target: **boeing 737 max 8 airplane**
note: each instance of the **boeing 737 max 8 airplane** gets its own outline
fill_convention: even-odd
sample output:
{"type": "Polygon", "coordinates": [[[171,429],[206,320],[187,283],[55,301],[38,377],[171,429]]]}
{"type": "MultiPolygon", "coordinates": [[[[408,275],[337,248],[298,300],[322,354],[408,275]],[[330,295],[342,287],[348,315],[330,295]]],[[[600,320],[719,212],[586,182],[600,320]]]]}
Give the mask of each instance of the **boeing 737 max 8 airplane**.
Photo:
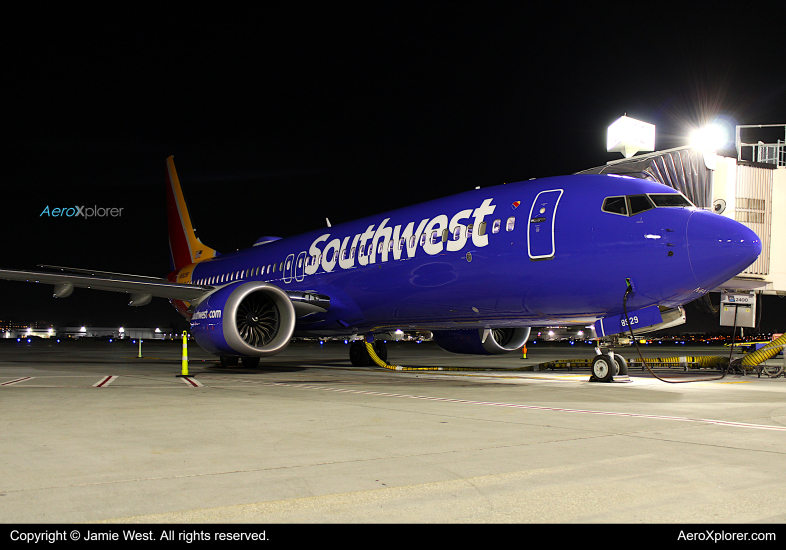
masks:
{"type": "MultiPolygon", "coordinates": [[[[196,343],[228,364],[242,357],[244,365],[257,365],[260,357],[279,353],[297,336],[357,336],[428,329],[442,348],[457,353],[495,354],[519,349],[526,343],[531,326],[588,324],[598,321],[605,335],[662,322],[661,313],[695,300],[741,272],[757,258],[762,248],[757,234],[734,220],[695,207],[675,189],[646,180],[616,175],[572,175],[533,180],[474,190],[288,238],[262,237],[250,248],[221,255],[196,237],[171,156],[166,161],[168,224],[172,269],[166,279],[75,269],[64,272],[0,270],[0,278],[53,284],[55,297],[68,297],[76,286],[131,294],[130,306],[144,305],[154,297],[167,298],[190,322],[196,343]],[[629,282],[626,317],[623,313],[623,299],[629,282]]],[[[369,364],[365,345],[358,341],[349,348],[353,365],[369,364]]],[[[384,347],[376,348],[384,360],[384,347]]]]}

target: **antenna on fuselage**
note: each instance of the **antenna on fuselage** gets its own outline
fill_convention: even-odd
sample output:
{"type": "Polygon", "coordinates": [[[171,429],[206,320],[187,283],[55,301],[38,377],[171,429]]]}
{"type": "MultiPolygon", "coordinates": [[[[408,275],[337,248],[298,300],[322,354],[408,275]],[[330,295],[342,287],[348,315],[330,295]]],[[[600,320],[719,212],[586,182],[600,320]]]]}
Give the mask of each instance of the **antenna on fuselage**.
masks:
{"type": "Polygon", "coordinates": [[[328,227],[332,227],[330,222],[328,218],[326,217],[327,228],[328,227]]]}

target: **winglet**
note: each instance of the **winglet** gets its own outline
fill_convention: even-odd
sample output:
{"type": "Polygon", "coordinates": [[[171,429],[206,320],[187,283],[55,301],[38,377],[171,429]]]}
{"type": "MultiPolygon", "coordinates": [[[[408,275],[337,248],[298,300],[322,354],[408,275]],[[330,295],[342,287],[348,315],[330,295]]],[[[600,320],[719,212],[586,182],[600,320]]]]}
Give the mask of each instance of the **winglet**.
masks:
{"type": "Polygon", "coordinates": [[[167,170],[166,174],[167,182],[167,208],[168,230],[172,268],[174,270],[178,270],[187,265],[215,257],[218,253],[213,249],[203,244],[197,236],[193,227],[174,163],[173,156],[166,158],[167,170]]]}

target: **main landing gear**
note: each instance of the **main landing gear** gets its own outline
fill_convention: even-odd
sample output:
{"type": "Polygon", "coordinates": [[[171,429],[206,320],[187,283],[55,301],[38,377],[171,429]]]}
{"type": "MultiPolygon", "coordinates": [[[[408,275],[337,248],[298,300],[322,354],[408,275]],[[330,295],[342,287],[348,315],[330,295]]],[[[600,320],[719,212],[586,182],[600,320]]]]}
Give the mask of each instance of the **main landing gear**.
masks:
{"type": "MultiPolygon", "coordinates": [[[[349,352],[352,365],[358,367],[366,367],[372,364],[372,361],[366,348],[364,340],[356,340],[351,343],[349,352]]],[[[375,340],[373,344],[375,352],[382,361],[387,361],[387,350],[385,342],[381,340],[375,340]]]]}
{"type": "Polygon", "coordinates": [[[244,368],[254,368],[258,367],[260,361],[260,357],[244,357],[240,358],[236,356],[220,356],[221,367],[237,366],[240,360],[244,368]]]}

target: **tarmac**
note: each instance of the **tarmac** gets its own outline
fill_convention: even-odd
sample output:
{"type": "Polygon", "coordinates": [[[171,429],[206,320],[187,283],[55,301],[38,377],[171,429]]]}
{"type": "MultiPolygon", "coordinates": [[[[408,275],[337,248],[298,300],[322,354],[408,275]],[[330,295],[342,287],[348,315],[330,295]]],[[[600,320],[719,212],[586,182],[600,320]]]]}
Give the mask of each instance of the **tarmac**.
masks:
{"type": "MultiPolygon", "coordinates": [[[[449,355],[430,343],[401,342],[388,344],[388,362],[413,367],[476,367],[478,371],[400,371],[351,367],[344,342],[296,342],[279,355],[263,359],[258,369],[224,368],[192,342],[189,347],[189,378],[181,378],[180,342],[144,342],[141,360],[132,342],[0,341],[0,523],[253,523],[257,524],[458,523],[785,523],[786,511],[786,379],[730,374],[721,379],[672,384],[661,382],[642,369],[631,369],[629,383],[589,383],[589,369],[513,370],[556,359],[593,357],[592,346],[530,346],[526,361],[519,353],[489,357],[449,355]]],[[[644,356],[729,355],[723,346],[647,346],[644,356]]],[[[674,381],[718,378],[719,372],[660,368],[657,373],[674,381]]],[[[632,358],[636,349],[617,350],[632,358]]]]}

